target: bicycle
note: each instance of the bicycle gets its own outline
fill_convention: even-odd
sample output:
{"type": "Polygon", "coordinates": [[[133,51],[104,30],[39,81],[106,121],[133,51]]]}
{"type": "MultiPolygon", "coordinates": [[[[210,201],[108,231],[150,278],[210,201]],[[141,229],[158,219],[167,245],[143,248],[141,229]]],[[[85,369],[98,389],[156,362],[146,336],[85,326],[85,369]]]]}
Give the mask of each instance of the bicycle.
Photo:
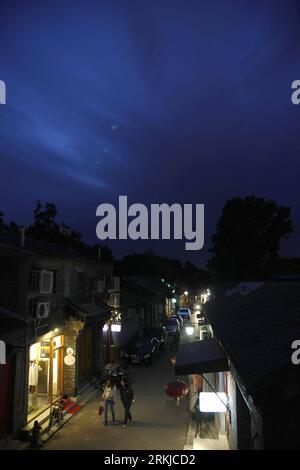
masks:
{"type": "Polygon", "coordinates": [[[51,429],[54,424],[57,424],[63,421],[64,402],[65,401],[61,400],[60,401],[52,406],[50,410],[49,419],[49,423],[47,429],[47,433],[49,434],[51,429]]]}

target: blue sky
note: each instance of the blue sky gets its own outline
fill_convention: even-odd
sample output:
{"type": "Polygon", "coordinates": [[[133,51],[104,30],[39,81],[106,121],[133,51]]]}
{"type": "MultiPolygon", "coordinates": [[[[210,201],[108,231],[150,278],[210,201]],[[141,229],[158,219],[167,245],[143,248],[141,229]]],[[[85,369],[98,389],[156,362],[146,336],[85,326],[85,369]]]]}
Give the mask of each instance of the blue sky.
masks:
{"type": "Polygon", "coordinates": [[[191,260],[200,266],[206,261],[210,238],[223,205],[228,198],[253,194],[275,199],[281,204],[293,206],[292,216],[297,229],[288,242],[283,242],[283,254],[300,255],[299,233],[300,197],[298,187],[300,141],[299,137],[300,108],[291,104],[291,81],[300,78],[300,8],[295,0],[279,1],[208,1],[204,0],[124,1],[26,1],[2,0],[0,6],[0,78],[7,84],[7,106],[0,106],[0,208],[8,218],[25,224],[31,222],[36,199],[56,203],[60,218],[81,231],[87,241],[95,241],[96,207],[103,202],[114,202],[120,194],[127,194],[130,202],[204,203],[206,207],[205,249],[197,253],[184,252],[184,242],[115,242],[110,244],[118,257],[132,249],[154,248],[156,252],[191,260]]]}

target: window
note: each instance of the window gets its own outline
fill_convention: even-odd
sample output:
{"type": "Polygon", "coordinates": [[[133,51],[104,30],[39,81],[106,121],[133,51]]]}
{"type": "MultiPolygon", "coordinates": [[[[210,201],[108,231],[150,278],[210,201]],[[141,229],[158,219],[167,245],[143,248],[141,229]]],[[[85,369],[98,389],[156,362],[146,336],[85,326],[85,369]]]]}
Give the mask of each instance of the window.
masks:
{"type": "Polygon", "coordinates": [[[114,308],[116,308],[120,307],[120,294],[118,293],[111,293],[110,295],[109,302],[110,306],[114,308]]]}
{"type": "Polygon", "coordinates": [[[112,291],[119,291],[120,289],[120,279],[121,278],[113,276],[115,277],[110,278],[109,283],[109,290],[112,291]]]}
{"type": "Polygon", "coordinates": [[[39,292],[39,288],[40,284],[39,285],[40,279],[40,272],[38,271],[33,271],[31,281],[31,290],[35,292],[39,292]]]}
{"type": "Polygon", "coordinates": [[[83,272],[78,272],[77,275],[77,290],[80,291],[84,291],[84,285],[85,277],[83,272]]]}
{"type": "Polygon", "coordinates": [[[51,271],[43,271],[41,272],[40,281],[40,292],[43,293],[52,293],[53,291],[53,287],[54,273],[51,271]]]}
{"type": "Polygon", "coordinates": [[[35,292],[39,292],[44,294],[48,293],[52,293],[54,290],[54,273],[55,272],[51,271],[41,270],[43,271],[33,271],[32,275],[31,284],[31,290],[35,292]]]}
{"type": "Polygon", "coordinates": [[[95,291],[96,290],[95,285],[96,287],[96,279],[94,277],[90,277],[89,289],[92,291],[95,291]]]}

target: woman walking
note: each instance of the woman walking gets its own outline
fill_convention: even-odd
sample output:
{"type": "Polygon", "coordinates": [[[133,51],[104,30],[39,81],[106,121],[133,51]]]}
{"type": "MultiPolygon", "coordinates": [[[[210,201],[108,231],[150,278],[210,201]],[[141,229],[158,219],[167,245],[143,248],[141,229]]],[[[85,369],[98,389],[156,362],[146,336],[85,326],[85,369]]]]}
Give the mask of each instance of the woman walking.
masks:
{"type": "Polygon", "coordinates": [[[114,408],[116,396],[116,387],[112,382],[109,378],[104,389],[103,395],[102,398],[104,401],[104,423],[106,427],[108,424],[108,407],[110,407],[113,422],[115,422],[115,412],[114,408]]]}

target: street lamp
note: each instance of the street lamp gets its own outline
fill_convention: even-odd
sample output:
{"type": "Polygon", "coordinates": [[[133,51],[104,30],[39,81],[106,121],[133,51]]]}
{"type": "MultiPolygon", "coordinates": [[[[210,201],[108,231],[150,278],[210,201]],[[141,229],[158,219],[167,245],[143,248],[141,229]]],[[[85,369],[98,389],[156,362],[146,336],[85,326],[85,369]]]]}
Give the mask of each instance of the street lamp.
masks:
{"type": "Polygon", "coordinates": [[[112,333],[117,333],[121,332],[121,323],[113,323],[112,319],[111,318],[103,327],[103,331],[106,335],[106,362],[109,363],[110,359],[110,349],[112,337],[112,333]]]}

